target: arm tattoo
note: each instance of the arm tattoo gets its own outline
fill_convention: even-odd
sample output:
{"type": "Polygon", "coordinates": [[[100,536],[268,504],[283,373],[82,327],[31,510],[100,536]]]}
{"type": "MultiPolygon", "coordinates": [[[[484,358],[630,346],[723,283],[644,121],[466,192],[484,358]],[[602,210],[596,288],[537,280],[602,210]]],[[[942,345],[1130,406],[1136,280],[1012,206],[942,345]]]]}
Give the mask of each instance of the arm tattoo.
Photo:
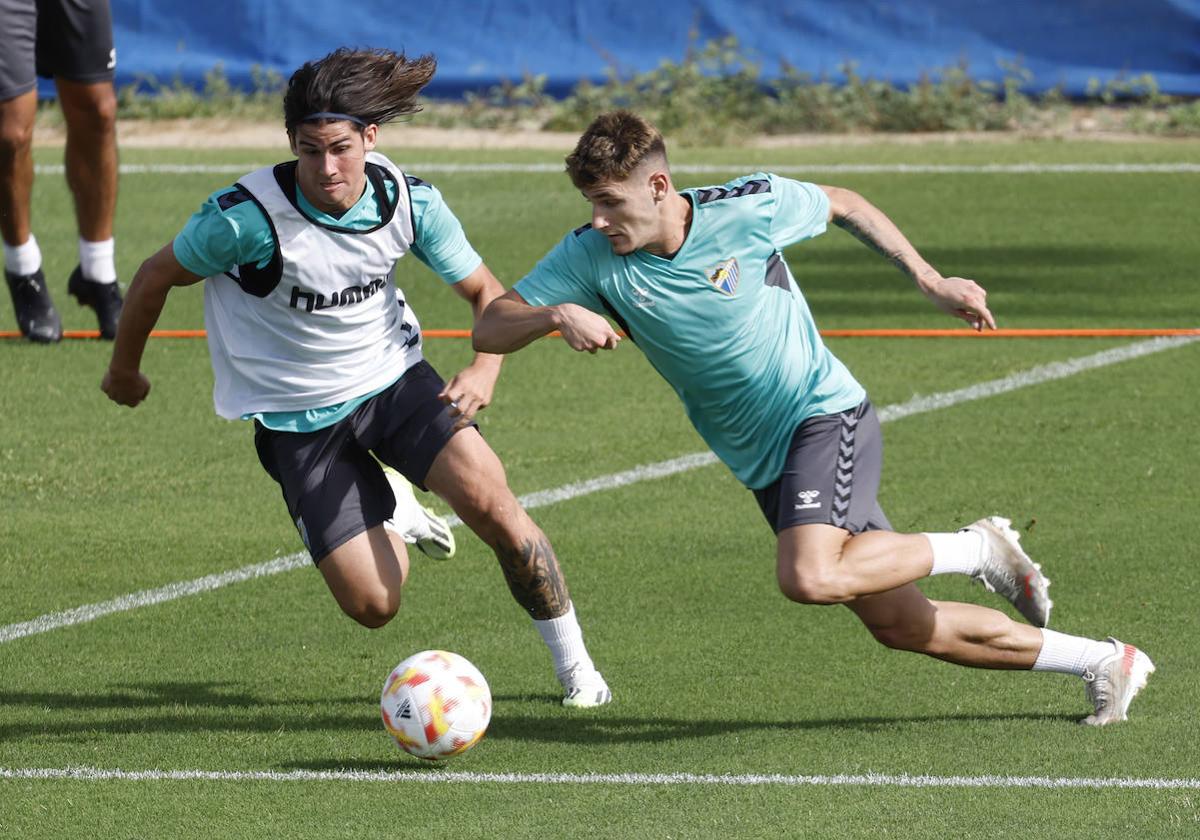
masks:
{"type": "Polygon", "coordinates": [[[555,618],[565,614],[569,608],[570,602],[567,587],[554,552],[547,538],[543,534],[534,540],[527,540],[519,546],[497,546],[495,551],[513,597],[534,619],[541,620],[555,618]]]}
{"type": "Polygon", "coordinates": [[[889,248],[882,242],[885,232],[880,230],[870,219],[857,212],[850,212],[844,216],[833,219],[835,224],[848,232],[860,241],[885,258],[907,275],[912,273],[906,265],[902,250],[898,248],[889,248]]]}

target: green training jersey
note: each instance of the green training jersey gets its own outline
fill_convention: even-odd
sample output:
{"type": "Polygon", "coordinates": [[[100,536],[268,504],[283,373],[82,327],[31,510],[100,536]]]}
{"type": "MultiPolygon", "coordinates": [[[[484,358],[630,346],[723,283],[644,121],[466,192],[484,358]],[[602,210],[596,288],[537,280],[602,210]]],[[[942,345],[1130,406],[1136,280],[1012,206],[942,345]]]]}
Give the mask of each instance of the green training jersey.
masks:
{"type": "Polygon", "coordinates": [[[613,317],[678,394],[692,423],[717,456],[750,488],[763,488],[779,478],[794,430],[806,418],[845,411],[865,400],[865,390],[823,343],[802,293],[780,253],[784,247],[824,232],[829,214],[829,198],[818,186],[757,172],[719,186],[681,191],[692,205],[692,221],[683,246],[669,259],[640,250],[621,256],[614,253],[606,236],[586,225],[569,234],[514,288],[532,306],[571,302],[613,317]]]}

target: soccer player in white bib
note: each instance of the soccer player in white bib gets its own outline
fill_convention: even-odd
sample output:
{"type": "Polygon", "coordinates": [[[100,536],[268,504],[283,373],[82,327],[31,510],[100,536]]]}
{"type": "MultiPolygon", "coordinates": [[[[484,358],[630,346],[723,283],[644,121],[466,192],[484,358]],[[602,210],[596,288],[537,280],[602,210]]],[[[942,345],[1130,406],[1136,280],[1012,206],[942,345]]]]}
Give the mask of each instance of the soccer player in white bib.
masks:
{"type": "Polygon", "coordinates": [[[171,289],[202,282],[217,414],[252,422],[261,466],[279,483],[290,516],[342,611],[367,627],[380,627],[396,615],[409,565],[405,535],[433,554],[453,552],[448,530],[432,535],[408,483],[433,491],[495,552],[514,599],[529,613],[551,652],[567,706],[600,706],[612,695],[588,653],[556,556],[547,538],[516,501],[499,460],[472,421],[491,401],[502,357],[479,352],[470,365],[445,383],[423,357],[420,326],[393,278],[396,261],[410,252],[440,275],[478,316],[504,289],[469,244],[458,221],[435,188],[373,151],[381,124],[418,110],[417,96],[436,70],[433,56],[411,59],[388,50],[338,50],[295,71],[284,96],[285,126],[295,160],[264,168],[211,195],[173,241],[145,261],[130,285],[103,389],[113,401],[132,407],[146,399],[151,385],[140,369],[145,344],[171,289]]]}
{"type": "Polygon", "coordinates": [[[1094,711],[1082,722],[1098,726],[1125,719],[1130,702],[1155,668],[1145,653],[1116,639],[1094,640],[1047,630],[1050,615],[1049,582],[1022,549],[1008,520],[992,516],[949,533],[895,534],[876,501],[881,465],[880,424],[863,388],[823,343],[801,292],[780,253],[785,246],[819,235],[831,220],[895,264],[935,306],[981,330],[996,327],[983,288],[970,279],[943,276],[924,260],[884,213],[852,191],[757,172],[720,186],[678,191],[673,186],[663,139],[656,129],[636,114],[619,110],[595,118],[567,159],[567,173],[592,207],[592,222],[571,232],[511,290],[490,304],[473,333],[476,350],[507,354],[556,329],[578,351],[612,350],[623,338],[602,315],[609,315],[677,392],[693,424],[714,452],[754,495],[777,536],[777,581],[786,597],[804,604],[846,604],[882,644],[971,667],[1057,671],[1082,676],[1094,711]],[[929,601],[913,581],[945,572],[969,575],[1009,600],[1030,624],[1015,622],[1002,612],[974,604],[929,601]]]}

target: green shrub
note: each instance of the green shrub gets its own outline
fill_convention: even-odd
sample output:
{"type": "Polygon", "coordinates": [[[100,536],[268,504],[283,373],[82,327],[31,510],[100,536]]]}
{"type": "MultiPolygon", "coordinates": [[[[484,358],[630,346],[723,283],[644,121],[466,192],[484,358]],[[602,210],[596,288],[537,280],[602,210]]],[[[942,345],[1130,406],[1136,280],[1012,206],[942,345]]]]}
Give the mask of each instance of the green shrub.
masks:
{"type": "MultiPolygon", "coordinates": [[[[499,130],[524,128],[579,132],[596,114],[622,106],[645,114],[676,142],[688,145],[725,145],[753,135],[798,133],[1044,130],[1068,125],[1073,109],[1083,106],[1101,112],[1103,128],[1173,135],[1200,135],[1200,105],[1163,94],[1152,74],[1090,80],[1083,102],[1069,100],[1058,87],[1033,96],[1024,92],[1032,86],[1033,74],[1018,62],[1001,62],[1001,82],[974,79],[965,62],[927,73],[907,88],[861,75],[852,61],[839,68],[839,79],[815,78],[785,63],[772,78],[764,79],[760,61],[732,35],[700,44],[694,31],[681,60],[665,60],[649,71],[625,73],[611,63],[600,82],[581,80],[563,100],[546,94],[546,76],[533,74],[427,108],[421,120],[425,125],[499,130]]],[[[143,119],[214,117],[279,120],[285,82],[278,73],[253,67],[250,91],[236,90],[219,64],[207,73],[200,91],[176,78],[166,84],[147,76],[117,92],[121,117],[143,119]]],[[[43,107],[43,121],[62,122],[56,108],[43,107]]]]}

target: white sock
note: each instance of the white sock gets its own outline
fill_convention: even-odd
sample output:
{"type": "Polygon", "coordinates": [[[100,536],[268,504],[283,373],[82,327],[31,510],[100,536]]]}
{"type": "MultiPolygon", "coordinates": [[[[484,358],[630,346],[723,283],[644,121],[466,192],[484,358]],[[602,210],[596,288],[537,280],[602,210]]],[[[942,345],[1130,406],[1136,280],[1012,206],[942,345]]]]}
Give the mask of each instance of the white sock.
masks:
{"type": "Polygon", "coordinates": [[[1104,658],[1113,654],[1114,650],[1113,643],[1106,641],[1098,641],[1070,635],[1047,629],[1042,629],[1043,645],[1032,668],[1035,671],[1049,671],[1072,674],[1082,676],[1088,670],[1093,668],[1104,658]]]}
{"type": "Polygon", "coordinates": [[[976,531],[965,530],[952,533],[924,533],[930,543],[933,555],[933,565],[929,575],[953,573],[976,575],[980,572],[983,559],[984,537],[976,531]]]}
{"type": "Polygon", "coordinates": [[[31,275],[40,269],[42,264],[42,255],[36,239],[31,233],[28,240],[23,244],[14,246],[4,243],[4,256],[5,268],[9,273],[17,275],[31,275]]]}
{"type": "Polygon", "coordinates": [[[579,664],[585,672],[596,669],[584,643],[581,629],[572,602],[566,614],[554,619],[533,621],[553,657],[556,674],[561,674],[579,664]]]}
{"type": "Polygon", "coordinates": [[[108,284],[116,282],[117,278],[114,259],[115,247],[113,238],[98,242],[92,242],[79,238],[79,246],[80,268],[85,279],[98,283],[108,284]]]}

